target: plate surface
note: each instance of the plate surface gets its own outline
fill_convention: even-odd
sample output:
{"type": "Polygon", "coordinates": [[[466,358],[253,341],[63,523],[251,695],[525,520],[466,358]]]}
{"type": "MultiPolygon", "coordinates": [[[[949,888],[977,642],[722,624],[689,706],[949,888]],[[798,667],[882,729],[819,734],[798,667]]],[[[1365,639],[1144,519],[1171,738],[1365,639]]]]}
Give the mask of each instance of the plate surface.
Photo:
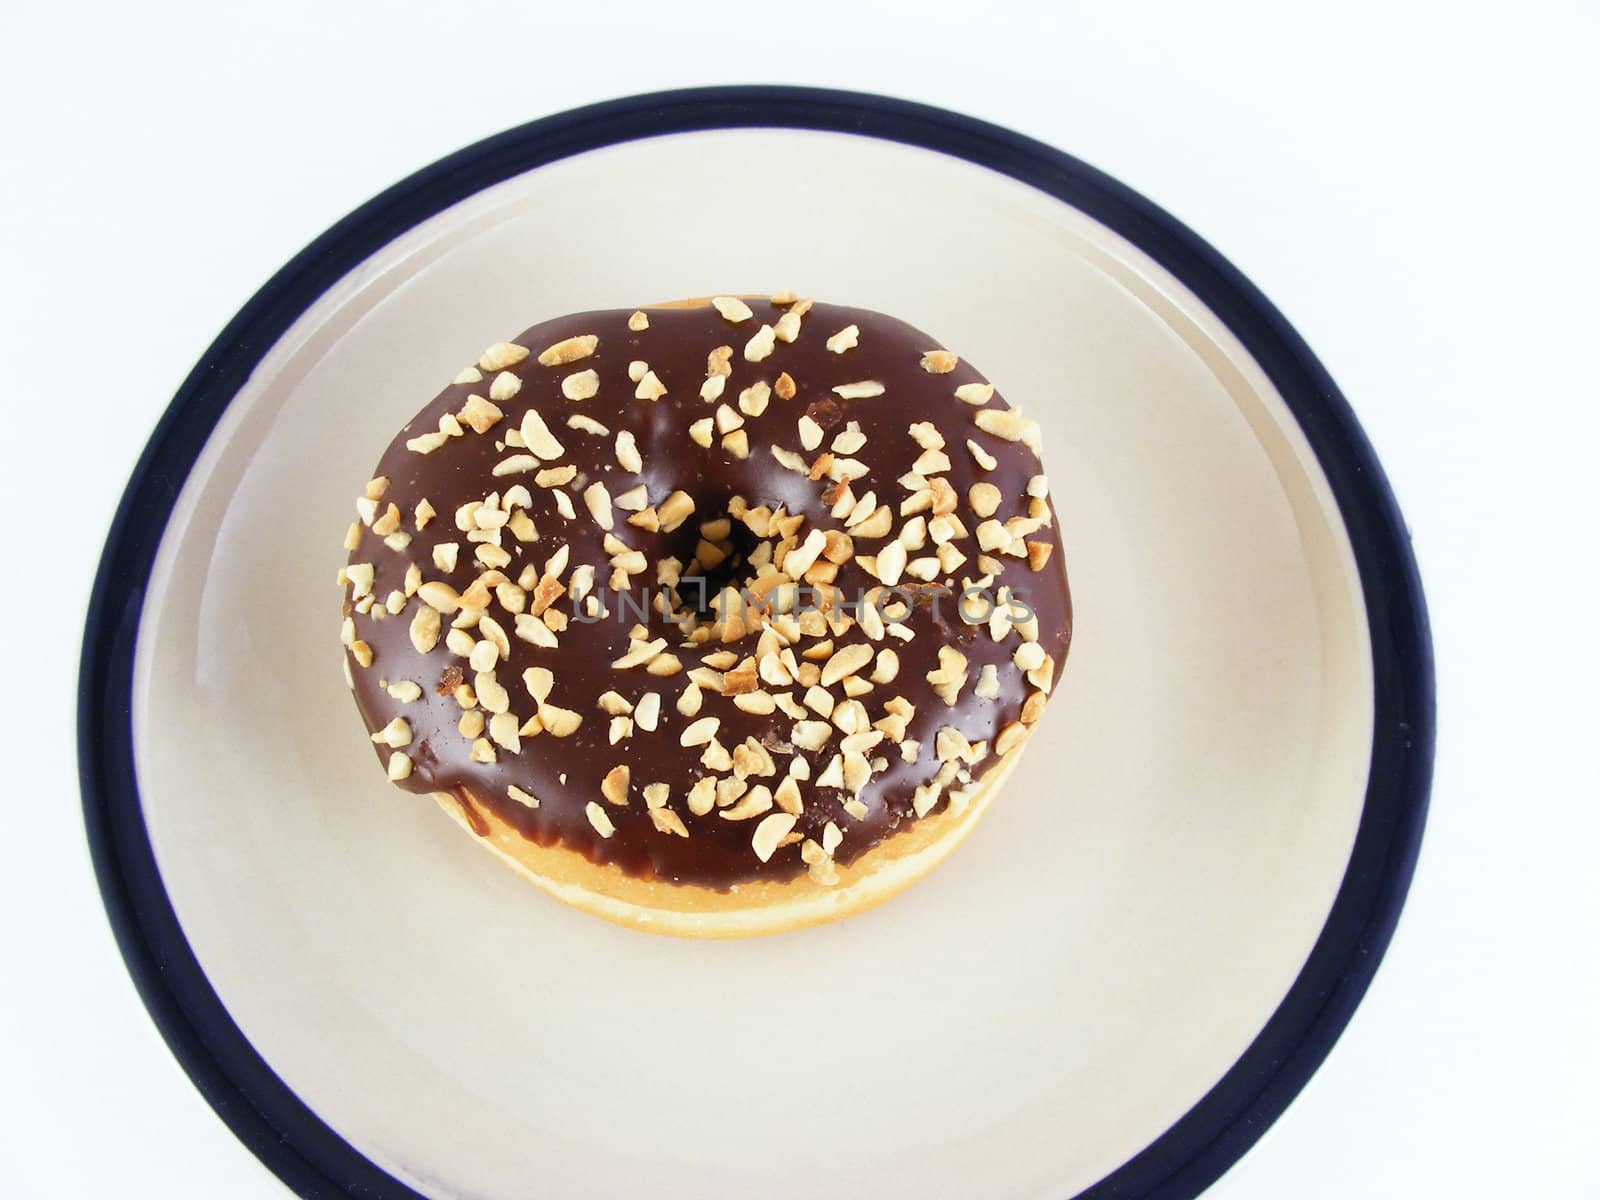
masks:
{"type": "Polygon", "coordinates": [[[620,102],[515,130],[424,172],[345,221],[264,290],[201,364],[146,453],[109,544],[84,652],[85,803],[109,909],[146,1002],[197,1082],[244,1139],[297,1190],[465,1196],[1193,1196],[1244,1150],[1303,1083],[1348,1018],[1392,929],[1420,836],[1431,750],[1431,673],[1420,593],[1392,500],[1347,408],[1296,337],[1248,285],[1168,217],[1072,160],[987,126],[893,101],[784,89],[724,89],[620,102]],[[474,848],[432,805],[383,782],[339,673],[335,576],[351,501],[392,432],[484,345],[563,312],[781,286],[902,316],[970,359],[1041,424],[1078,616],[1073,651],[1043,730],[982,827],[932,878],[882,909],[834,926],[732,945],[681,943],[616,929],[552,903],[474,848]]]}

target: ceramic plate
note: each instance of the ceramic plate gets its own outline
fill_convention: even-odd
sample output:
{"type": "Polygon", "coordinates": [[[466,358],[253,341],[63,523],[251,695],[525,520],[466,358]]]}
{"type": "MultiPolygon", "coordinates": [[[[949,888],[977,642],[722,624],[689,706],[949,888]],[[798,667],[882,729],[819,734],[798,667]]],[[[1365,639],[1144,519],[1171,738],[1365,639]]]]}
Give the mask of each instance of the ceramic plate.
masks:
{"type": "Polygon", "coordinates": [[[1432,665],[1423,604],[1403,525],[1371,449],[1331,380],[1284,321],[1218,254],[1144,199],[1064,154],[969,118],[871,96],[738,87],[630,98],[532,123],[430,166],[338,224],[273,278],[208,350],[152,437],[111,530],[86,631],[80,720],[84,805],[105,900],[131,972],[174,1051],[223,1119],[289,1186],[307,1197],[1192,1197],[1242,1154],[1308,1080],[1362,996],[1395,924],[1421,836],[1432,753],[1432,665]],[[484,345],[563,312],[778,287],[896,314],[960,351],[1041,423],[1078,615],[1073,651],[1042,731],[984,824],[934,876],[878,911],[828,927],[725,945],[660,939],[609,926],[552,902],[481,853],[433,804],[384,782],[341,676],[335,575],[354,496],[392,432],[484,345]]]}

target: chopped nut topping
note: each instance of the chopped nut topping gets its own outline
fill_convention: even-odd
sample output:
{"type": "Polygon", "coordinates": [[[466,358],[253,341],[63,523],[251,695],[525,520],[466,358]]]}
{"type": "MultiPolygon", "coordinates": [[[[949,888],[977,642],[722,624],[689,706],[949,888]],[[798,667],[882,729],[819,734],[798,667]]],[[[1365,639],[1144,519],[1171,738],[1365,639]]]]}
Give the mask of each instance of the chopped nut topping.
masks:
{"type": "Polygon", "coordinates": [[[441,619],[439,611],[431,607],[423,606],[415,614],[409,628],[410,639],[415,650],[420,654],[426,654],[432,651],[437,644],[441,630],[441,619]]]}
{"type": "Polygon", "coordinates": [[[983,521],[977,528],[976,535],[980,548],[986,551],[1009,549],[1012,539],[1011,534],[1000,521],[991,519],[983,521]]]}
{"type": "Polygon", "coordinates": [[[907,553],[904,544],[898,541],[886,543],[876,557],[874,572],[879,580],[886,585],[893,586],[899,582],[907,562],[907,553]]]}
{"type": "Polygon", "coordinates": [[[716,717],[704,717],[693,721],[680,736],[680,744],[686,748],[708,744],[714,737],[720,727],[720,719],[716,717]]]}
{"type": "Polygon", "coordinates": [[[613,661],[612,665],[613,669],[627,669],[645,664],[665,650],[667,643],[665,638],[646,641],[641,640],[635,643],[625,655],[613,661]]]}
{"type": "Polygon", "coordinates": [[[873,380],[866,380],[834,386],[831,390],[843,399],[853,399],[870,398],[882,395],[885,391],[884,385],[880,382],[873,380]]]}
{"type": "Polygon", "coordinates": [[[787,553],[783,560],[782,569],[791,578],[797,581],[801,580],[827,546],[827,536],[821,529],[813,528],[808,534],[804,542],[787,553]]]}
{"type": "MultiPolygon", "coordinates": [[[[499,650],[490,642],[486,640],[471,645],[468,655],[469,664],[475,672],[493,671],[499,660],[499,650]]],[[[452,637],[463,633],[453,628],[450,632],[452,637]]],[[[465,640],[471,644],[470,636],[465,640]]]]}
{"type": "MultiPolygon", "coordinates": [[[[650,807],[649,815],[655,828],[660,832],[687,838],[689,833],[681,818],[669,808],[661,807],[650,807]]],[[[666,785],[651,785],[659,786],[664,789],[666,785]]]]}
{"type": "Polygon", "coordinates": [[[385,690],[390,697],[405,703],[416,702],[422,695],[422,687],[413,681],[400,681],[388,685],[385,690]]]}
{"type": "Polygon", "coordinates": [[[645,785],[642,792],[647,808],[654,810],[662,808],[666,805],[670,797],[670,786],[662,782],[655,782],[645,785]]]}
{"type": "Polygon", "coordinates": [[[857,643],[840,649],[829,658],[822,669],[821,686],[825,688],[833,685],[860,670],[873,660],[874,652],[871,646],[864,643],[857,643]]]}
{"type": "Polygon", "coordinates": [[[984,470],[993,470],[997,464],[997,460],[985,449],[972,439],[966,439],[966,445],[975,462],[984,470]]]}
{"type": "Polygon", "coordinates": [[[643,400],[654,401],[666,394],[667,389],[653,370],[649,370],[639,381],[635,391],[635,398],[643,400]]]}
{"type": "Polygon", "coordinates": [[[575,711],[544,703],[539,709],[539,718],[546,730],[556,737],[566,737],[575,732],[581,723],[581,714],[575,711]]]}
{"type": "Polygon", "coordinates": [[[1037,423],[1025,418],[1014,409],[993,409],[985,408],[978,411],[973,418],[980,429],[1008,441],[1021,442],[1038,453],[1040,442],[1040,432],[1037,423]]]}
{"type": "Polygon", "coordinates": [[[682,716],[693,717],[700,711],[703,699],[701,690],[697,684],[691,679],[679,697],[676,703],[676,709],[682,716]]]}
{"type": "Polygon", "coordinates": [[[645,484],[640,484],[613,497],[613,503],[617,508],[636,513],[644,511],[648,506],[648,493],[645,484]]]}
{"type": "Polygon", "coordinates": [[[500,372],[491,383],[489,398],[494,401],[506,401],[512,399],[520,390],[522,386],[522,380],[517,376],[509,372],[500,372]]]}
{"type": "Polygon", "coordinates": [[[608,839],[615,834],[615,826],[600,804],[594,801],[588,801],[585,807],[585,813],[591,825],[600,836],[608,839]]]}
{"type": "Polygon", "coordinates": [[[927,681],[933,685],[935,693],[950,707],[954,707],[961,688],[967,680],[967,658],[951,646],[940,646],[938,653],[939,667],[927,673],[927,681]]]}
{"type": "Polygon", "coordinates": [[[714,439],[714,420],[710,416],[691,423],[689,429],[690,439],[703,448],[710,448],[714,439]]]}
{"type": "Polygon", "coordinates": [[[763,325],[759,331],[748,341],[744,348],[743,355],[748,362],[759,362],[770,356],[774,348],[775,332],[771,325],[763,325]]]}
{"type": "Polygon", "coordinates": [[[370,593],[373,585],[375,571],[372,563],[356,563],[348,565],[345,569],[345,573],[352,588],[352,599],[358,599],[370,593]]]}
{"type": "Polygon", "coordinates": [[[790,470],[803,474],[808,474],[808,467],[803,458],[798,454],[783,448],[773,443],[769,448],[772,455],[781,465],[790,470]]]}
{"type": "MultiPolygon", "coordinates": [[[[547,367],[563,365],[586,358],[593,354],[598,344],[598,338],[595,334],[573,336],[550,346],[540,353],[537,360],[540,365],[547,367]]],[[[528,353],[524,348],[523,357],[528,353]]]]}
{"type": "Polygon", "coordinates": [[[530,353],[528,348],[512,343],[500,342],[490,346],[479,359],[478,366],[484,371],[497,372],[523,361],[530,353]]]}
{"type": "Polygon", "coordinates": [[[794,379],[786,372],[782,372],[773,383],[773,390],[778,397],[783,400],[792,400],[798,392],[794,379]]]}
{"type": "Polygon", "coordinates": [[[496,477],[502,477],[535,469],[538,465],[538,459],[528,453],[509,456],[498,463],[492,468],[492,474],[496,477]]]}
{"type": "Polygon", "coordinates": [[[610,715],[617,715],[630,713],[633,709],[633,704],[614,690],[607,690],[598,699],[597,703],[602,710],[610,715]]]}
{"type": "Polygon", "coordinates": [[[981,668],[979,678],[974,690],[974,694],[981,699],[992,700],[997,699],[999,695],[999,686],[997,669],[994,664],[986,664],[981,668]]]}
{"type": "Polygon", "coordinates": [[[432,560],[436,569],[446,573],[453,572],[457,566],[459,551],[459,544],[454,542],[442,542],[435,545],[432,552],[432,560]]]}
{"type": "Polygon", "coordinates": [[[561,390],[564,397],[574,401],[581,401],[590,399],[597,395],[599,388],[599,374],[592,368],[563,377],[561,384],[561,390]]]}
{"type": "Polygon", "coordinates": [[[797,818],[792,814],[784,812],[775,812],[763,818],[756,828],[752,840],[752,845],[759,859],[763,862],[769,861],[779,844],[793,828],[797,818]]]}
{"type": "Polygon", "coordinates": [[[1003,756],[1009,753],[1025,741],[1029,732],[1027,726],[1020,723],[1012,723],[1003,728],[995,740],[994,747],[996,753],[1003,756]]]}
{"type": "Polygon", "coordinates": [[[457,611],[461,606],[461,596],[449,585],[441,581],[427,581],[420,586],[417,593],[424,603],[441,613],[448,615],[457,611]]]}
{"type": "Polygon", "coordinates": [[[998,487],[988,482],[980,482],[969,488],[968,499],[973,512],[980,518],[991,518],[999,506],[1002,496],[998,487]]]}
{"type": "Polygon", "coordinates": [[[825,343],[827,350],[835,354],[841,354],[858,345],[859,337],[859,329],[857,325],[851,324],[840,330],[828,338],[825,343]]]}
{"type": "Polygon", "coordinates": [[[412,740],[412,732],[409,724],[404,718],[396,716],[380,730],[372,735],[371,740],[375,743],[380,743],[396,749],[409,745],[412,740]]]}
{"type": "Polygon", "coordinates": [[[496,679],[491,672],[480,672],[475,675],[473,687],[479,701],[485,709],[492,713],[505,712],[509,710],[509,693],[496,679]]]}
{"type": "Polygon", "coordinates": [[[692,814],[699,816],[707,815],[715,805],[716,793],[716,779],[709,777],[702,777],[692,786],[688,794],[686,802],[692,814]]]}
{"type": "Polygon", "coordinates": [[[740,391],[738,402],[740,410],[747,415],[753,417],[760,416],[767,408],[771,391],[771,387],[762,380],[740,391]]]}
{"type": "Polygon", "coordinates": [[[722,819],[737,821],[750,819],[770,811],[773,806],[772,793],[768,787],[759,784],[745,790],[742,782],[735,779],[722,781],[729,786],[730,794],[743,796],[737,803],[725,808],[718,814],[722,819]]]}
{"type": "Polygon", "coordinates": [[[721,296],[713,298],[712,305],[723,318],[731,323],[737,324],[749,319],[753,316],[753,312],[743,300],[735,297],[721,296]]]}
{"type": "Polygon", "coordinates": [[[894,516],[886,504],[870,511],[870,515],[858,522],[847,526],[849,534],[856,539],[873,539],[887,537],[891,530],[894,516]]]}
{"type": "Polygon", "coordinates": [[[601,783],[601,794],[607,802],[616,806],[623,806],[627,804],[630,770],[627,765],[623,764],[614,767],[606,774],[601,783]]]}
{"type": "Polygon", "coordinates": [[[826,721],[803,720],[796,722],[792,728],[790,740],[796,746],[802,749],[812,751],[820,750],[832,735],[833,727],[826,721]]]}
{"type": "Polygon", "coordinates": [[[488,722],[489,734],[492,741],[501,748],[513,754],[520,753],[519,721],[511,712],[495,713],[488,722]]]}
{"type": "Polygon", "coordinates": [[[657,508],[657,514],[662,531],[669,532],[676,530],[695,510],[694,499],[682,490],[672,492],[657,508]]]}
{"type": "Polygon", "coordinates": [[[942,374],[952,372],[959,362],[958,356],[946,350],[932,350],[925,353],[920,360],[921,367],[926,371],[933,374],[942,374]]]}
{"type": "Polygon", "coordinates": [[[515,621],[515,634],[519,639],[542,648],[555,648],[559,645],[554,633],[542,621],[530,614],[517,614],[515,621]]]}
{"type": "Polygon", "coordinates": [[[658,724],[661,701],[660,694],[652,691],[641,696],[633,714],[638,727],[648,732],[656,730],[658,724]]]}
{"type": "Polygon", "coordinates": [[[536,409],[530,408],[524,413],[520,427],[520,433],[528,451],[538,458],[549,461],[561,458],[565,452],[562,445],[557,441],[536,409]]]}
{"type": "Polygon", "coordinates": [[[1022,708],[1020,718],[1023,724],[1028,725],[1035,724],[1042,716],[1044,706],[1047,700],[1047,693],[1040,691],[1033,691],[1029,695],[1022,708]]]}
{"type": "Polygon", "coordinates": [[[963,402],[975,406],[985,405],[992,398],[994,391],[993,385],[985,383],[970,383],[956,388],[955,393],[956,397],[963,402]]]}
{"type": "Polygon", "coordinates": [[[494,404],[475,394],[469,396],[459,414],[459,419],[479,434],[484,434],[503,418],[503,412],[494,404]]]}
{"type": "Polygon", "coordinates": [[[821,426],[809,415],[804,415],[799,418],[798,425],[801,444],[806,451],[815,451],[820,445],[824,436],[824,432],[821,426]]]}
{"type": "Polygon", "coordinates": [[[734,704],[742,711],[756,715],[769,715],[776,710],[776,702],[773,696],[767,692],[759,690],[733,696],[734,704]]]}
{"type": "Polygon", "coordinates": [[[413,766],[412,759],[406,754],[397,750],[390,754],[387,765],[387,775],[390,780],[397,782],[405,780],[411,775],[413,766]]]}
{"type": "Polygon", "coordinates": [[[649,320],[647,314],[642,311],[635,311],[628,319],[627,326],[630,331],[641,332],[649,329],[649,320]]]}
{"type": "Polygon", "coordinates": [[[506,792],[510,798],[519,802],[530,808],[538,808],[540,801],[530,793],[514,785],[509,785],[506,792]]]}
{"type": "Polygon", "coordinates": [[[605,531],[614,528],[614,516],[610,496],[603,482],[597,481],[588,486],[582,494],[585,504],[596,523],[605,531]]]}
{"type": "Polygon", "coordinates": [[[830,448],[835,454],[848,456],[856,453],[866,446],[867,439],[861,431],[857,422],[851,420],[846,430],[837,435],[831,444],[830,448]]]}
{"type": "Polygon", "coordinates": [[[509,554],[501,548],[492,544],[485,543],[475,547],[475,557],[484,565],[492,569],[500,569],[510,564],[511,558],[509,554]]]}
{"type": "Polygon", "coordinates": [[[632,473],[639,473],[643,468],[642,458],[638,449],[634,436],[631,431],[625,430],[618,433],[615,443],[615,451],[619,464],[626,470],[632,473]]]}
{"type": "Polygon", "coordinates": [[[541,469],[535,475],[535,484],[540,487],[547,488],[561,487],[571,482],[576,477],[577,468],[571,463],[562,466],[541,469]]]}

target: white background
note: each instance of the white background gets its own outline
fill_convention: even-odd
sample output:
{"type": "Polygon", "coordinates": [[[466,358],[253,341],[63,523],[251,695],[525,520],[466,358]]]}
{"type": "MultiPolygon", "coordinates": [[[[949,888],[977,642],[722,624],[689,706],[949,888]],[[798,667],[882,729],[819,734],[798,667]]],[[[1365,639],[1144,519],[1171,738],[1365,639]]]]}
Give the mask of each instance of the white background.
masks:
{"type": "Polygon", "coordinates": [[[6,5],[0,18],[0,364],[7,382],[0,484],[7,524],[0,603],[12,643],[3,706],[10,814],[0,846],[0,1193],[22,1197],[282,1197],[287,1194],[224,1129],[167,1053],[126,978],[103,916],[84,845],[72,756],[75,665],[87,589],[110,514],[143,441],[186,371],[225,321],[292,252],[381,187],[467,142],[537,115],[630,92],[703,83],[798,82],[881,91],[965,111],[1057,144],[1139,189],[1212,241],[1280,306],[1333,371],[1375,442],[1413,528],[1432,612],[1441,688],[1439,759],[1427,838],[1405,918],[1368,998],[1324,1068],[1268,1137],[1209,1194],[1223,1200],[1446,1196],[1600,1197],[1600,773],[1596,766],[1597,416],[1592,351],[1600,337],[1595,7],[1582,3],[1526,3],[1481,16],[1482,5],[1209,3],[1016,5],[760,4],[706,10],[659,0],[647,5],[302,4],[6,5]]]}

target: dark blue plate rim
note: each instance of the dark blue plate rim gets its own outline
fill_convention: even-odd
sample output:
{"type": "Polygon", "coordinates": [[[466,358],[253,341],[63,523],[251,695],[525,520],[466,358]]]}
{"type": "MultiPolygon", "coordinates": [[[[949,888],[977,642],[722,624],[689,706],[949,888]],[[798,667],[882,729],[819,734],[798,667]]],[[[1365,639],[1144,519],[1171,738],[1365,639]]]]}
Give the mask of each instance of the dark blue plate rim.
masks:
{"type": "Polygon", "coordinates": [[[89,845],[110,924],[136,988],[173,1053],[223,1121],[265,1165],[299,1196],[420,1200],[420,1195],[372,1163],[319,1119],[265,1063],[222,1005],[185,938],[155,865],[135,779],[131,716],[136,637],[150,570],[181,486],[233,396],[276,341],[330,286],[382,246],[444,209],[500,181],[575,154],[640,138],[717,128],[784,127],[846,133],[926,147],[1001,172],[1080,209],[1133,243],[1169,270],[1222,320],[1261,366],[1297,419],[1330,484],[1356,556],[1374,654],[1375,720],[1369,784],[1353,853],[1330,915],[1301,973],[1260,1034],[1219,1083],[1154,1142],[1076,1200],[1188,1200],[1205,1190],[1267,1130],[1326,1057],[1365,992],[1395,929],[1416,863],[1429,799],[1435,735],[1434,668],[1427,614],[1407,529],[1377,459],[1346,400],[1298,334],[1249,281],[1191,230],[1126,186],[1058,150],[985,122],[935,108],[870,94],[782,86],[731,86],[639,95],[571,110],[493,136],[425,167],[346,216],[284,266],[226,326],[175,394],[132,474],[112,524],[91,596],[81,660],[78,708],[79,770],[89,845]]]}

